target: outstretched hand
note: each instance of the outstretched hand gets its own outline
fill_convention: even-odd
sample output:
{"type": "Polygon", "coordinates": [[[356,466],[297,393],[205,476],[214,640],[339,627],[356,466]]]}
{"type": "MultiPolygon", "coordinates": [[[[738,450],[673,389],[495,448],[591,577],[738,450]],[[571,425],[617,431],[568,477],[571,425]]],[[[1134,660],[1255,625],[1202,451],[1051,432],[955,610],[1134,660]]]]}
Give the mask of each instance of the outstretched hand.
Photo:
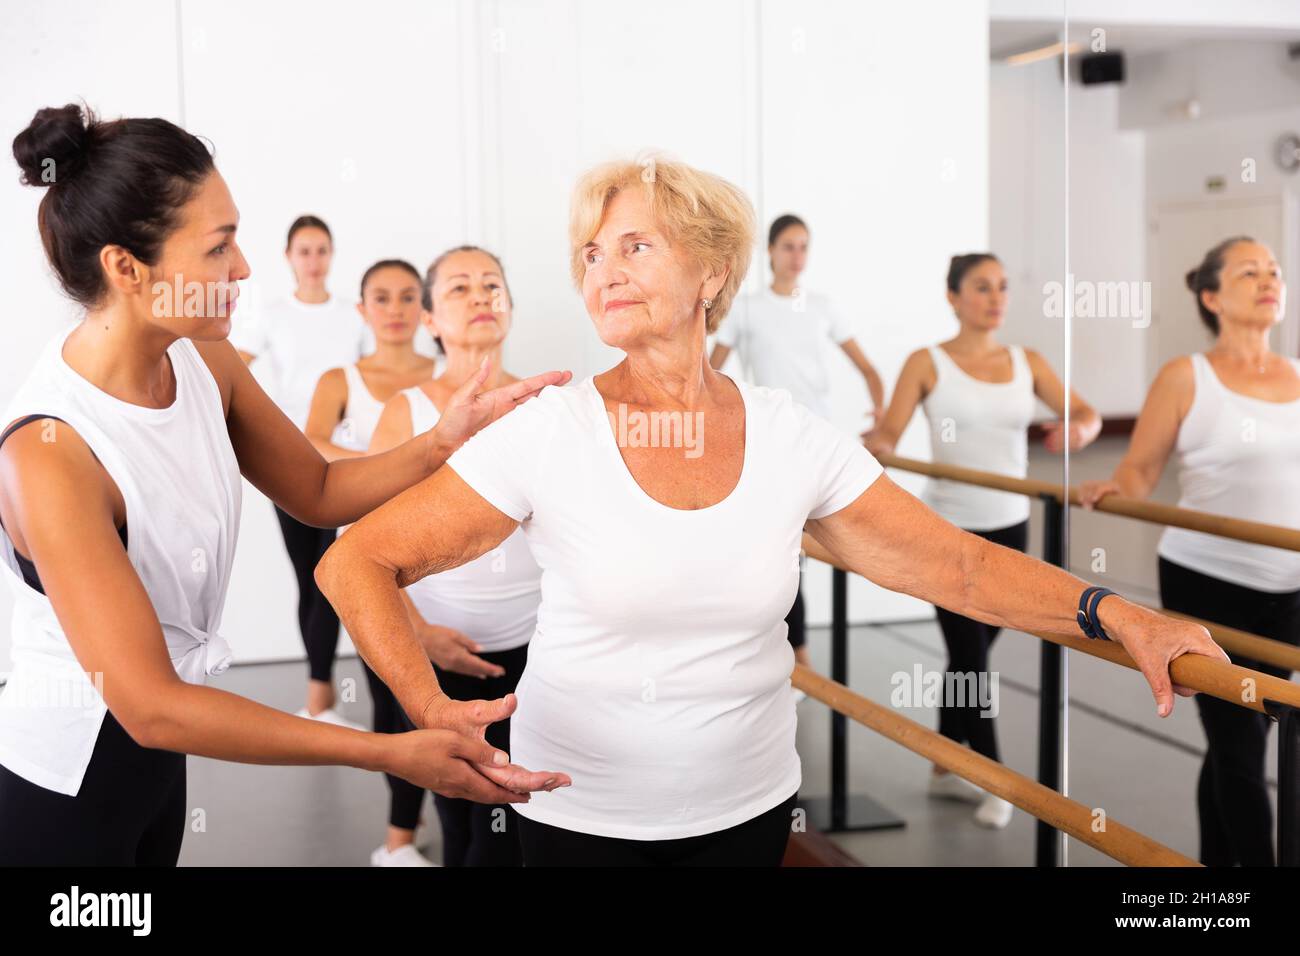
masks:
{"type": "Polygon", "coordinates": [[[453,451],[483,427],[537,395],[544,388],[551,385],[561,386],[569,382],[573,374],[569,371],[550,371],[492,389],[483,389],[492,373],[491,355],[483,360],[477,371],[454,393],[440,416],[436,429],[443,445],[453,451]]]}

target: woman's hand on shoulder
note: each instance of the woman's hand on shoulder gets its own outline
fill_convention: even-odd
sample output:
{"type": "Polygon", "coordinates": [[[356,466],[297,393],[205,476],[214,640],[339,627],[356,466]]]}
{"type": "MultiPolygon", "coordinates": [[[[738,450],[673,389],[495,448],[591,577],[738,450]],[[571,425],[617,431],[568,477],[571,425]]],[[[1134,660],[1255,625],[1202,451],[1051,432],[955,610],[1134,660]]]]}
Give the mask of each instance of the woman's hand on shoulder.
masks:
{"type": "Polygon", "coordinates": [[[491,358],[484,360],[478,371],[451,396],[434,430],[435,440],[443,452],[447,456],[482,428],[534,397],[544,388],[550,385],[562,386],[570,381],[572,373],[568,371],[550,371],[492,389],[484,389],[484,384],[492,374],[491,358]]]}

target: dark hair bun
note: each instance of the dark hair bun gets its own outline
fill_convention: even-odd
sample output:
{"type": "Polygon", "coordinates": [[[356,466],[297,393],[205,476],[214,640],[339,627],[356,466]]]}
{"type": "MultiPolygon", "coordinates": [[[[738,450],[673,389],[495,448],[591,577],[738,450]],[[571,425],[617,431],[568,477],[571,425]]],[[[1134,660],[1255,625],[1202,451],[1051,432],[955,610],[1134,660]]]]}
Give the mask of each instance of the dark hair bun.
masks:
{"type": "Polygon", "coordinates": [[[1189,270],[1186,274],[1185,282],[1188,289],[1194,293],[1197,293],[1197,283],[1198,275],[1200,271],[1200,267],[1189,270]]]}
{"type": "Polygon", "coordinates": [[[30,123],[13,141],[13,154],[22,171],[22,183],[34,186],[48,186],[67,179],[82,165],[90,140],[90,127],[95,121],[93,114],[76,104],[69,104],[62,107],[50,107],[39,110],[30,123]]]}

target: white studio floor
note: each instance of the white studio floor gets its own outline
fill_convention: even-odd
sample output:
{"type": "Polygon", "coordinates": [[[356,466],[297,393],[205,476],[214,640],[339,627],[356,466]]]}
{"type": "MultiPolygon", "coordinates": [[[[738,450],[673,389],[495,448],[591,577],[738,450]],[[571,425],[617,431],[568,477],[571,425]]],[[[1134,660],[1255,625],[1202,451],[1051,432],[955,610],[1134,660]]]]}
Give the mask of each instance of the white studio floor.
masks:
{"type": "MultiPolygon", "coordinates": [[[[1172,717],[1159,721],[1147,686],[1137,674],[1076,653],[1069,656],[1069,776],[1071,797],[1191,857],[1198,853],[1194,793],[1204,740],[1192,700],[1179,698],[1172,717]]],[[[363,866],[384,835],[388,794],[381,775],[343,768],[279,768],[226,764],[190,757],[189,807],[203,810],[206,831],[186,833],[181,865],[363,866]]],[[[972,805],[930,799],[925,792],[929,764],[917,756],[855,724],[850,731],[850,790],[869,794],[907,822],[903,829],[837,835],[832,838],[866,865],[967,866],[1020,866],[1033,864],[1034,819],[1018,810],[1007,830],[989,831],[972,822],[972,805]]],[[[1005,764],[1031,777],[1036,771],[1039,641],[1016,632],[1003,632],[994,647],[992,661],[1000,682],[999,742],[1005,764]]],[[[891,675],[920,665],[927,670],[942,669],[945,660],[940,632],[932,619],[852,628],[849,686],[870,698],[888,702],[891,675]]],[[[1076,511],[1072,528],[1074,554],[1086,554],[1103,539],[1122,589],[1150,601],[1157,529],[1076,511]]],[[[290,711],[301,706],[306,670],[305,663],[239,665],[215,684],[290,711]]],[[[798,744],[803,764],[802,798],[826,795],[829,785],[829,710],[808,699],[800,704],[798,744]]],[[[1072,464],[1072,481],[1107,474],[1124,445],[1107,439],[1072,464]]],[[[369,723],[369,696],[356,659],[344,659],[338,665],[337,678],[355,678],[359,699],[340,708],[352,720],[369,723]]],[[[436,862],[442,855],[435,811],[428,799],[419,842],[436,862]]],[[[829,634],[823,627],[808,634],[815,668],[829,670],[829,634]]],[[[1068,863],[1077,866],[1115,865],[1089,847],[1071,840],[1068,863]]],[[[1031,473],[1042,478],[1059,476],[1059,460],[1036,452],[1031,473]]],[[[1276,737],[1269,748],[1268,779],[1275,800],[1276,737]]],[[[935,711],[918,707],[907,715],[934,728],[935,711]]]]}

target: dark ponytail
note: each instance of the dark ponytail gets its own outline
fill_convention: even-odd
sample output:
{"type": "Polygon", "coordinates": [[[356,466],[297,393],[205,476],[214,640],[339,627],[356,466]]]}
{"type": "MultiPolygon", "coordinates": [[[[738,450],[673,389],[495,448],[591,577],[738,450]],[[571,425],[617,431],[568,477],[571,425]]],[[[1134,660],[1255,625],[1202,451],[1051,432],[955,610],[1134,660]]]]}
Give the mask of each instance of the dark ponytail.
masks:
{"type": "Polygon", "coordinates": [[[47,258],[66,294],[88,309],[102,302],[108,287],[99,260],[100,251],[107,245],[120,245],[146,265],[156,265],[164,242],[177,226],[179,211],[214,167],[211,153],[203,141],[168,121],[157,118],[125,118],[102,123],[90,109],[72,103],[62,107],[41,109],[13,141],[12,152],[22,172],[21,183],[48,189],[39,206],[38,225],[47,258]]]}
{"type": "Polygon", "coordinates": [[[951,257],[949,270],[947,276],[947,289],[954,294],[959,292],[962,279],[970,270],[987,261],[999,262],[998,258],[991,253],[971,253],[951,257]]]}
{"type": "Polygon", "coordinates": [[[1201,263],[1186,274],[1185,279],[1188,288],[1193,293],[1200,318],[1213,334],[1218,335],[1220,328],[1218,316],[1205,306],[1201,296],[1202,291],[1218,291],[1220,287],[1220,274],[1223,268],[1227,251],[1238,242],[1254,242],[1253,238],[1246,236],[1236,236],[1224,240],[1213,247],[1206,253],[1201,263]]]}
{"type": "Polygon", "coordinates": [[[791,214],[785,214],[776,218],[772,223],[769,229],[769,248],[774,244],[782,233],[787,229],[794,226],[799,226],[807,230],[806,223],[798,216],[791,214]]]}
{"type": "Polygon", "coordinates": [[[774,219],[770,226],[768,246],[769,252],[769,268],[773,268],[770,250],[782,233],[788,229],[797,226],[808,229],[806,223],[799,217],[793,214],[784,214],[774,219]]]}
{"type": "Polygon", "coordinates": [[[332,245],[332,234],[326,223],[319,217],[309,214],[304,214],[294,220],[289,229],[286,241],[286,251],[288,250],[296,233],[302,229],[315,228],[324,232],[332,245]]]}
{"type": "Polygon", "coordinates": [[[364,300],[367,283],[375,273],[386,268],[397,268],[405,271],[410,274],[421,289],[421,299],[423,305],[424,293],[423,278],[417,268],[406,260],[398,259],[387,259],[378,261],[369,267],[363,274],[360,285],[360,296],[364,300]]]}

